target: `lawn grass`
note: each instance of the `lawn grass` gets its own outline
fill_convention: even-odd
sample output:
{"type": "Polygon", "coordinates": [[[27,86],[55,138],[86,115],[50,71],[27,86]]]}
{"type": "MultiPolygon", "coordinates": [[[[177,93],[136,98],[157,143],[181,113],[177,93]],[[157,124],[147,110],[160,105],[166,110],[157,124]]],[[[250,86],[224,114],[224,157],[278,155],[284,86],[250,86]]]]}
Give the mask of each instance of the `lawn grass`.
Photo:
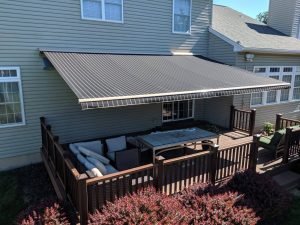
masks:
{"type": "Polygon", "coordinates": [[[299,197],[295,199],[293,203],[292,208],[290,210],[289,214],[287,218],[287,223],[286,221],[285,225],[299,225],[300,223],[300,199],[299,197]]]}
{"type": "Polygon", "coordinates": [[[18,187],[18,183],[17,176],[15,176],[15,173],[11,172],[2,172],[0,175],[0,224],[12,224],[19,212],[23,209],[25,205],[20,188],[18,187]]]}

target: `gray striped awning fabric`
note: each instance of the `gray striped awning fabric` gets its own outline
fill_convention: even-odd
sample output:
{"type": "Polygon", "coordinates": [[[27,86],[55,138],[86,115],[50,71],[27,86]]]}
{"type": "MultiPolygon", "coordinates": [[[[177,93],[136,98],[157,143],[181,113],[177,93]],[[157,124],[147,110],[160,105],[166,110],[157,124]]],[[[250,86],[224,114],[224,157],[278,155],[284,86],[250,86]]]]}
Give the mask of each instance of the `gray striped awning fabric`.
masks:
{"type": "Polygon", "coordinates": [[[240,69],[216,63],[194,56],[149,55],[127,55],[73,52],[43,51],[41,50],[50,61],[58,72],[76,95],[83,109],[103,108],[124,106],[146,104],[181,100],[198,99],[251,93],[289,88],[289,84],[276,80],[257,76],[250,72],[240,69]]]}

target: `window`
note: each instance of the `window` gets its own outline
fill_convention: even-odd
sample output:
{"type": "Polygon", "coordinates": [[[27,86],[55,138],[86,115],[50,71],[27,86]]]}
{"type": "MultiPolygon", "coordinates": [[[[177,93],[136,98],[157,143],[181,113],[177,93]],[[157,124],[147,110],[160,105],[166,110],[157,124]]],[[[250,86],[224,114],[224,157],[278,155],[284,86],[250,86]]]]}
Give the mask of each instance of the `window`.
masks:
{"type": "Polygon", "coordinates": [[[268,67],[263,67],[259,66],[254,68],[254,72],[264,76],[283,81],[291,84],[291,89],[285,89],[278,91],[272,91],[260,93],[256,93],[252,94],[251,101],[251,106],[260,105],[273,104],[295,100],[300,100],[300,67],[295,67],[291,66],[285,67],[278,66],[268,67]]]}
{"type": "Polygon", "coordinates": [[[300,75],[296,75],[295,78],[294,84],[293,97],[294,100],[300,100],[300,75]]]}
{"type": "MultiPolygon", "coordinates": [[[[283,89],[285,90],[281,90],[281,95],[280,100],[281,102],[286,101],[290,100],[289,99],[290,93],[290,89],[283,89]]],[[[283,82],[290,83],[292,82],[292,75],[283,75],[282,80],[283,82]]]]}
{"type": "Polygon", "coordinates": [[[284,73],[288,72],[292,72],[293,71],[293,67],[284,67],[283,71],[284,73]]]}
{"type": "Polygon", "coordinates": [[[191,4],[192,0],[173,0],[173,32],[176,33],[181,33],[190,34],[191,32],[191,4]]]}
{"type": "Polygon", "coordinates": [[[186,119],[193,118],[194,105],[193,100],[185,100],[187,101],[183,101],[169,102],[163,103],[162,112],[163,121],[166,122],[171,121],[182,120],[186,119]]]}
{"type": "Polygon", "coordinates": [[[263,93],[253,93],[251,97],[251,105],[261,105],[263,102],[263,93]]]}
{"type": "Polygon", "coordinates": [[[279,73],[280,71],[280,67],[271,67],[270,69],[270,73],[279,73]]]}
{"type": "MultiPolygon", "coordinates": [[[[267,98],[266,103],[268,104],[272,103],[276,103],[277,99],[276,100],[277,96],[277,92],[278,91],[275,90],[267,92],[267,98]]],[[[279,76],[268,76],[271,78],[279,80],[279,76]]]]}
{"type": "Polygon", "coordinates": [[[3,127],[18,125],[24,125],[24,112],[23,105],[22,92],[19,68],[11,68],[13,67],[5,68],[0,68],[0,128],[3,127]]]}
{"type": "Polygon", "coordinates": [[[264,67],[256,67],[254,70],[255,73],[265,73],[266,72],[266,68],[264,67]]]}
{"type": "Polygon", "coordinates": [[[82,18],[84,19],[99,20],[117,22],[122,22],[123,20],[123,0],[81,0],[82,14],[82,18]]]}

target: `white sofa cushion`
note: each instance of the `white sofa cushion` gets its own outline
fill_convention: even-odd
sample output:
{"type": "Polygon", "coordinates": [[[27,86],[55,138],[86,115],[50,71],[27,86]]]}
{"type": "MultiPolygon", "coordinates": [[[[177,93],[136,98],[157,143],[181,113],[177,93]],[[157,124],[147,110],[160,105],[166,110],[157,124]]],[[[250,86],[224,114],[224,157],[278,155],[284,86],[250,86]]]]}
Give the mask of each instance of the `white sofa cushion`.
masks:
{"type": "Polygon", "coordinates": [[[79,153],[75,156],[77,156],[78,161],[84,165],[86,161],[86,158],[79,153]]]}
{"type": "Polygon", "coordinates": [[[125,150],[127,148],[126,141],[126,137],[124,136],[122,136],[120,137],[108,139],[106,140],[107,148],[108,148],[108,152],[114,152],[122,150],[125,150]]]}
{"type": "Polygon", "coordinates": [[[107,174],[110,174],[114,173],[119,172],[119,171],[115,169],[112,165],[106,165],[105,168],[106,166],[107,174]]]}
{"type": "Polygon", "coordinates": [[[83,156],[79,153],[78,155],[77,153],[77,157],[78,161],[84,165],[88,171],[85,171],[88,173],[89,172],[94,176],[100,177],[103,176],[102,174],[93,164],[89,163],[89,161],[83,156]]]}
{"type": "Polygon", "coordinates": [[[84,148],[86,147],[79,146],[78,149],[80,152],[81,153],[85,155],[86,156],[88,156],[94,158],[98,160],[104,164],[109,164],[110,160],[105,157],[101,155],[89,150],[90,149],[84,148]]]}
{"type": "Polygon", "coordinates": [[[90,157],[87,157],[87,160],[92,164],[104,175],[108,174],[107,173],[107,170],[104,164],[98,160],[94,158],[90,157]]]}
{"type": "Polygon", "coordinates": [[[114,162],[115,162],[115,152],[108,152],[107,155],[108,158],[114,162]]]}
{"type": "Polygon", "coordinates": [[[86,163],[85,161],[84,165],[94,176],[99,177],[103,176],[103,174],[92,164],[86,160],[86,163]]]}
{"type": "Polygon", "coordinates": [[[78,147],[76,148],[83,147],[90,150],[91,151],[101,155],[104,155],[103,150],[103,146],[101,142],[102,141],[94,141],[90,142],[85,142],[75,143],[74,145],[78,147]]]}
{"type": "Polygon", "coordinates": [[[71,144],[70,143],[69,148],[74,155],[77,155],[79,152],[78,148],[75,144],[71,144]]]}

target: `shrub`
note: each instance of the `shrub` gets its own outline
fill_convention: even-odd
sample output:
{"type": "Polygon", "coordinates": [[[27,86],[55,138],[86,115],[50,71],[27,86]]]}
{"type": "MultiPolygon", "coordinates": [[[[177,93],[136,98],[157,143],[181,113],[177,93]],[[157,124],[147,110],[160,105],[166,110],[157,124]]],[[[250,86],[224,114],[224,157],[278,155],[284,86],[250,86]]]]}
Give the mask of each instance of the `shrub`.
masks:
{"type": "Polygon", "coordinates": [[[69,225],[72,223],[69,221],[75,221],[75,214],[74,216],[72,212],[71,214],[70,208],[67,204],[63,203],[59,203],[54,200],[46,199],[35,205],[33,205],[28,208],[21,213],[18,220],[18,224],[23,225],[42,225],[40,224],[47,225],[69,225]]]}
{"type": "Polygon", "coordinates": [[[97,212],[90,216],[90,225],[103,224],[114,224],[118,225],[137,224],[145,225],[152,224],[168,224],[231,225],[283,224],[278,218],[282,218],[289,206],[291,197],[267,175],[262,175],[249,171],[237,173],[228,181],[218,186],[212,186],[205,184],[195,184],[179,193],[172,196],[168,196],[158,193],[152,188],[141,191],[135,194],[121,198],[113,203],[109,203],[101,212],[97,212]]]}
{"type": "Polygon", "coordinates": [[[285,213],[289,208],[291,201],[291,195],[282,188],[270,177],[266,175],[262,174],[258,174],[254,172],[248,171],[244,171],[236,174],[224,185],[225,189],[235,191],[245,196],[239,203],[242,205],[245,205],[255,210],[256,213],[261,217],[263,221],[275,220],[285,214],[285,213]]]}
{"type": "Polygon", "coordinates": [[[92,215],[90,215],[90,225],[96,225],[101,224],[105,225],[115,224],[113,225],[130,224],[137,224],[141,225],[154,224],[185,224],[184,219],[186,218],[184,209],[182,209],[182,205],[174,198],[156,192],[154,188],[148,188],[143,191],[139,191],[138,193],[127,196],[115,201],[114,203],[109,203],[100,213],[99,211],[92,215]]]}
{"type": "Polygon", "coordinates": [[[186,189],[181,193],[175,196],[187,210],[188,208],[188,217],[186,220],[190,224],[206,224],[223,225],[227,224],[244,225],[255,225],[259,219],[255,214],[253,210],[248,208],[244,206],[236,206],[236,204],[242,196],[240,196],[236,193],[227,192],[218,194],[218,189],[210,186],[200,185],[195,185],[190,188],[186,189]]]}
{"type": "Polygon", "coordinates": [[[274,125],[273,124],[269,122],[265,122],[264,125],[264,126],[263,128],[265,132],[269,135],[273,132],[274,132],[274,125]]]}

